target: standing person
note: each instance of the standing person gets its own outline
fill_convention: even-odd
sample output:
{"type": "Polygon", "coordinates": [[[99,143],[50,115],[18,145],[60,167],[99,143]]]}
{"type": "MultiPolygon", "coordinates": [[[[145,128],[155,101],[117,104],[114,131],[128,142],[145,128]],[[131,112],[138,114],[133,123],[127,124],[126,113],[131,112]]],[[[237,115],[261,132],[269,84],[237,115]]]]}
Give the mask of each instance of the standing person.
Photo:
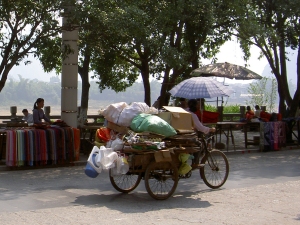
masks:
{"type": "Polygon", "coordinates": [[[27,109],[23,109],[22,112],[24,116],[22,119],[23,120],[27,122],[29,124],[33,124],[34,123],[33,116],[31,113],[29,113],[27,109]]]}
{"type": "MultiPolygon", "coordinates": [[[[203,125],[200,121],[195,113],[197,110],[197,101],[196,99],[192,99],[188,101],[188,111],[191,113],[194,125],[194,129],[197,131],[204,132],[202,133],[207,134],[210,132],[214,133],[217,130],[214,128],[210,128],[203,125]]],[[[199,164],[200,156],[200,152],[196,152],[195,154],[194,152],[194,158],[192,163],[192,167],[193,169],[200,168],[201,166],[201,164],[199,164]]]]}
{"type": "Polygon", "coordinates": [[[44,104],[44,99],[42,98],[38,98],[34,104],[33,115],[34,124],[44,124],[48,125],[52,123],[51,122],[49,118],[47,118],[43,110],[44,104]],[[45,122],[42,121],[43,118],[45,122]]]}

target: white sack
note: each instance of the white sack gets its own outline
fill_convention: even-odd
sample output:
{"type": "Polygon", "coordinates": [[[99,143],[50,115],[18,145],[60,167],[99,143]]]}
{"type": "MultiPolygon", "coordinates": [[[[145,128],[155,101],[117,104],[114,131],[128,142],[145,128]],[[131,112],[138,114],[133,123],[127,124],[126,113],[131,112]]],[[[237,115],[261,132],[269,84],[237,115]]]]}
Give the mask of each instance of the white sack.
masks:
{"type": "Polygon", "coordinates": [[[150,110],[150,108],[146,103],[142,102],[133,102],[132,104],[123,109],[123,110],[120,115],[118,123],[118,125],[123,126],[129,127],[134,117],[139,114],[144,113],[148,113],[150,110]]]}
{"type": "Polygon", "coordinates": [[[118,102],[120,103],[115,103],[108,106],[101,112],[100,112],[105,118],[106,119],[111,122],[118,124],[120,113],[121,115],[122,110],[128,106],[129,105],[125,102],[118,102]]]}

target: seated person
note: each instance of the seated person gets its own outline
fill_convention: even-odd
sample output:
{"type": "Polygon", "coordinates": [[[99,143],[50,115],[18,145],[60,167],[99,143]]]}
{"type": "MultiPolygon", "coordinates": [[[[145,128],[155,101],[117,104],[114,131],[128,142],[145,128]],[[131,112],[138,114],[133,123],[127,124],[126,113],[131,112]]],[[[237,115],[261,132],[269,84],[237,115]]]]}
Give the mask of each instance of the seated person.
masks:
{"type": "Polygon", "coordinates": [[[242,121],[246,121],[244,122],[248,121],[252,121],[251,120],[254,116],[254,111],[250,109],[252,108],[249,106],[247,106],[246,109],[245,117],[240,120],[242,121]]]}
{"type": "Polygon", "coordinates": [[[202,122],[202,115],[203,109],[204,111],[203,107],[201,110],[201,101],[199,100],[197,100],[197,109],[195,113],[200,121],[202,122]],[[202,112],[201,111],[202,109],[202,112]]]}
{"type": "Polygon", "coordinates": [[[29,113],[27,109],[23,109],[22,112],[24,115],[25,116],[21,119],[29,124],[33,124],[34,123],[33,116],[31,113],[29,113]]]}
{"type": "Polygon", "coordinates": [[[44,99],[42,98],[38,98],[34,104],[33,115],[34,124],[42,125],[43,124],[50,125],[51,123],[50,119],[46,117],[46,116],[42,108],[44,107],[44,99]],[[42,121],[43,118],[45,122],[42,121]]]}
{"type": "MultiPolygon", "coordinates": [[[[195,113],[197,110],[197,101],[196,99],[192,99],[188,101],[188,111],[191,113],[194,125],[194,129],[197,131],[203,132],[203,133],[207,134],[210,132],[214,132],[217,130],[214,128],[210,128],[203,125],[200,121],[195,113]]],[[[199,168],[202,166],[199,164],[200,156],[200,151],[195,153],[194,152],[194,157],[192,165],[193,170],[194,169],[199,168]]]]}
{"type": "Polygon", "coordinates": [[[178,107],[180,107],[186,110],[188,110],[188,105],[185,98],[181,98],[179,99],[179,103],[178,107]]]}
{"type": "Polygon", "coordinates": [[[260,114],[262,110],[260,108],[258,105],[255,105],[255,110],[254,115],[256,118],[260,118],[260,114]]]}

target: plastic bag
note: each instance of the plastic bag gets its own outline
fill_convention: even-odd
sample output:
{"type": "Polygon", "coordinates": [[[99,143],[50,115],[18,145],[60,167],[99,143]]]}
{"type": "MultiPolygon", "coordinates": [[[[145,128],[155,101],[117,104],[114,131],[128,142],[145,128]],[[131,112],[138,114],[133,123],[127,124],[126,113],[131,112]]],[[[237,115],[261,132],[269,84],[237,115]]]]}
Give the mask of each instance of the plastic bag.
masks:
{"type": "Polygon", "coordinates": [[[134,102],[130,104],[130,105],[123,109],[119,116],[118,125],[127,127],[130,126],[130,125],[132,121],[135,116],[142,113],[146,113],[149,114],[150,110],[150,108],[146,103],[142,102],[134,102]]]}
{"type": "Polygon", "coordinates": [[[117,162],[117,173],[120,174],[126,174],[129,170],[129,165],[125,156],[126,155],[122,155],[122,154],[118,157],[117,162]]]}
{"type": "Polygon", "coordinates": [[[118,124],[118,122],[120,114],[123,110],[123,109],[127,107],[129,105],[125,102],[118,102],[120,103],[115,103],[108,106],[102,111],[99,113],[104,116],[107,120],[112,122],[118,124]]]}
{"type": "Polygon", "coordinates": [[[105,142],[109,141],[111,138],[111,130],[109,128],[105,127],[101,127],[99,130],[98,128],[96,134],[99,139],[105,142]]]}
{"type": "Polygon", "coordinates": [[[111,142],[111,146],[110,147],[115,151],[119,151],[123,149],[123,145],[124,145],[123,141],[118,137],[116,139],[111,142]]]}
{"type": "Polygon", "coordinates": [[[135,132],[142,132],[146,131],[155,133],[163,135],[167,137],[172,136],[177,134],[177,133],[173,127],[166,122],[166,121],[155,115],[147,114],[142,113],[142,114],[137,115],[132,121],[131,126],[130,124],[131,129],[135,132]]]}

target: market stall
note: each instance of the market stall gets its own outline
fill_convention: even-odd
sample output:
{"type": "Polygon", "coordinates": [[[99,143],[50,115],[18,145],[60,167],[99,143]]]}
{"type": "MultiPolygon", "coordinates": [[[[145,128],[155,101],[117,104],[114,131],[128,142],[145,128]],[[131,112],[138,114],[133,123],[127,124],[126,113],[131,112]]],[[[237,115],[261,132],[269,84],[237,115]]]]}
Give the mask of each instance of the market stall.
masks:
{"type": "Polygon", "coordinates": [[[1,144],[5,147],[5,153],[6,165],[11,167],[18,166],[36,166],[51,165],[62,164],[79,160],[80,133],[78,129],[70,127],[60,127],[55,125],[42,129],[37,129],[33,127],[25,127],[23,128],[19,127],[3,129],[1,131],[3,137],[6,137],[5,144],[1,144]]]}

